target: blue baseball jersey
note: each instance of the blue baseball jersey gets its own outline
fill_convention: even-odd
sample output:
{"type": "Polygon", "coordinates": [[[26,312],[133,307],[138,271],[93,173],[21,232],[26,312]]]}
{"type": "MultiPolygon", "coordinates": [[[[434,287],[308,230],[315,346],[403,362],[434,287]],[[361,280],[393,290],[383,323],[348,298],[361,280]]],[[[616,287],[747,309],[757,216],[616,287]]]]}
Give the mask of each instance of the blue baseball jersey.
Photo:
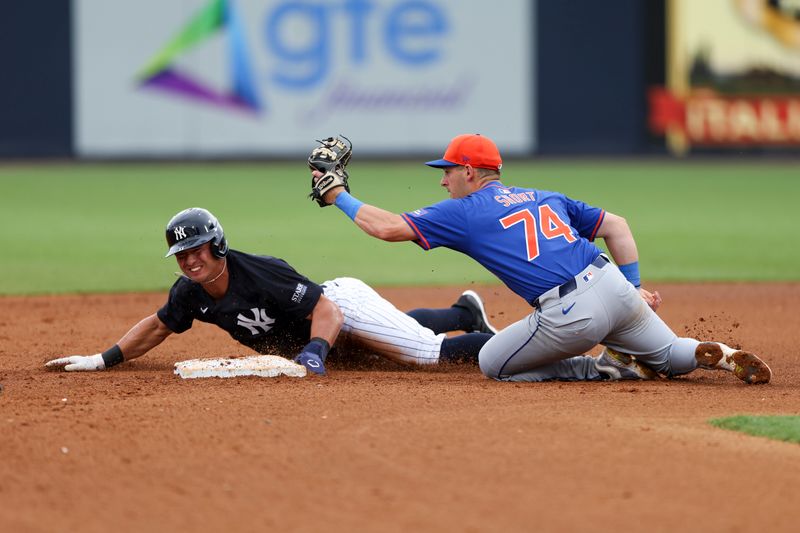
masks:
{"type": "Polygon", "coordinates": [[[442,246],[461,252],[473,258],[494,274],[518,295],[530,302],[548,290],[569,280],[588,266],[602,252],[592,243],[605,214],[603,210],[569,198],[561,193],[507,186],[495,181],[463,198],[446,200],[425,208],[402,214],[405,220],[417,235],[416,243],[426,250],[442,246]]]}

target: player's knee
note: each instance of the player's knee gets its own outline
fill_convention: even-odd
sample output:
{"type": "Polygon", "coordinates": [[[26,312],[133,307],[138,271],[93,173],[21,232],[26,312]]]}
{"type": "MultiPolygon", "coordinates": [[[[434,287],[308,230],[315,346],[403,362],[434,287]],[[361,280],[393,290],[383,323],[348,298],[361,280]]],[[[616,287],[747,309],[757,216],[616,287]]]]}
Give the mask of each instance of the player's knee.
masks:
{"type": "Polygon", "coordinates": [[[668,365],[669,363],[669,371],[664,373],[670,377],[688,373],[696,369],[698,365],[695,356],[695,351],[700,341],[689,338],[676,338],[669,348],[668,365]]]}
{"type": "Polygon", "coordinates": [[[500,367],[495,364],[496,359],[490,351],[486,349],[485,345],[480,351],[478,357],[479,368],[484,375],[492,379],[500,379],[500,367]]]}

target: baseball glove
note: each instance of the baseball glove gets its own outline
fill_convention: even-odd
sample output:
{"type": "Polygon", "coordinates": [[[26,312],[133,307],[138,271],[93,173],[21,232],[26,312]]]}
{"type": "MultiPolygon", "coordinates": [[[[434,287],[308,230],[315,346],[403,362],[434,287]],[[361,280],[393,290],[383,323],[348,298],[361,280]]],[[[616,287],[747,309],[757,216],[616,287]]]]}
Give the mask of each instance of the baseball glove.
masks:
{"type": "Polygon", "coordinates": [[[330,137],[326,139],[317,141],[321,145],[313,149],[308,159],[309,168],[323,173],[322,177],[316,178],[312,176],[311,185],[311,193],[309,197],[315,201],[322,207],[329,205],[323,199],[325,193],[337,187],[343,187],[349,193],[348,175],[345,168],[349,161],[352,154],[352,144],[344,135],[337,137],[330,137]]]}

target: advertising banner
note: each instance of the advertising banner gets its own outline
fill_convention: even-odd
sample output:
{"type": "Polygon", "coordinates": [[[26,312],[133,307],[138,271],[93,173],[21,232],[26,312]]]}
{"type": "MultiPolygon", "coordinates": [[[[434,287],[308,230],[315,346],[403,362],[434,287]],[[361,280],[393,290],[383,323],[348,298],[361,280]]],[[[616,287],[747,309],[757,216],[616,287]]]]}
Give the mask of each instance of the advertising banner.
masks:
{"type": "Polygon", "coordinates": [[[650,95],[650,127],[653,132],[666,135],[669,147],[676,153],[684,153],[692,147],[758,146],[781,147],[800,147],[800,0],[668,0],[669,45],[667,87],[652,89],[650,95]]]}
{"type": "Polygon", "coordinates": [[[482,0],[207,0],[112,2],[105,0],[76,0],[74,11],[75,125],[76,153],[82,156],[257,156],[306,154],[316,139],[339,134],[350,137],[359,153],[394,155],[441,152],[452,137],[461,133],[481,133],[492,137],[506,154],[525,154],[535,149],[534,133],[533,25],[535,1],[511,0],[487,4],[482,0]]]}

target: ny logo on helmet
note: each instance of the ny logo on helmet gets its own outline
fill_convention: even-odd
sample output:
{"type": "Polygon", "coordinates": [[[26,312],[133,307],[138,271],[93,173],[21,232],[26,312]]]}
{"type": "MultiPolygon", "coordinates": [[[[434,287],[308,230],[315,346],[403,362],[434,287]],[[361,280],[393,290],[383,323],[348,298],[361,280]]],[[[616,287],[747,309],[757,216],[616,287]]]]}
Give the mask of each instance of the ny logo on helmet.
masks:
{"type": "Polygon", "coordinates": [[[178,226],[174,228],[175,239],[180,240],[186,238],[185,226],[178,226]]]}

